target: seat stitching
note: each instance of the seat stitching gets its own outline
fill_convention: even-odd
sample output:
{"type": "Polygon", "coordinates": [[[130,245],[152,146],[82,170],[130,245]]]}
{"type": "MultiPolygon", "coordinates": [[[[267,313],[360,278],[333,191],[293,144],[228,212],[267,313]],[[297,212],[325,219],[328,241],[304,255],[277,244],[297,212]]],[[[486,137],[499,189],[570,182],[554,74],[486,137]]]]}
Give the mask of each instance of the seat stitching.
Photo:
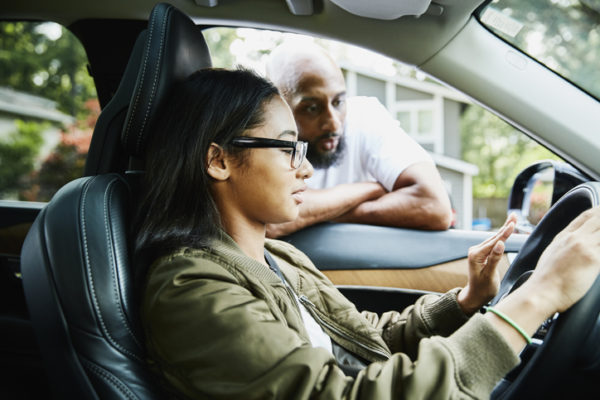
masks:
{"type": "Polygon", "coordinates": [[[115,376],[99,366],[85,359],[82,359],[82,362],[85,368],[100,378],[103,379],[110,384],[113,384],[115,388],[128,398],[134,400],[139,398],[123,383],[115,376]]]}
{"type": "Polygon", "coordinates": [[[90,184],[85,186],[82,198],[80,217],[81,215],[83,239],[85,253],[86,267],[86,272],[91,288],[90,289],[95,310],[103,331],[106,335],[109,342],[118,349],[139,361],[143,361],[138,356],[122,346],[113,339],[105,324],[99,306],[95,288],[93,276],[91,273],[91,263],[89,257],[87,238],[87,234],[85,214],[86,199],[90,184]]]}
{"type": "Polygon", "coordinates": [[[144,85],[143,84],[146,75],[146,71],[148,63],[148,59],[151,51],[150,47],[150,43],[152,43],[152,39],[155,25],[156,24],[155,19],[151,19],[148,37],[147,42],[148,44],[145,49],[146,50],[144,58],[142,72],[140,80],[142,83],[138,86],[135,94],[135,98],[132,107],[131,117],[128,122],[125,131],[125,142],[129,141],[128,140],[130,131],[133,118],[133,115],[135,115],[141,94],[142,89],[144,85]]]}
{"type": "MultiPolygon", "coordinates": [[[[141,88],[144,86],[141,83],[136,92],[134,102],[132,106],[131,118],[128,120],[125,132],[125,142],[127,143],[132,122],[133,116],[136,112],[137,107],[141,93],[141,88]]],[[[146,68],[148,59],[150,52],[149,46],[147,49],[144,59],[142,71],[141,81],[143,82],[145,78],[146,68]]],[[[150,42],[152,38],[154,27],[154,20],[150,27],[149,33],[148,42],[150,42]]]]}
{"type": "MultiPolygon", "coordinates": [[[[113,278],[112,282],[116,283],[118,279],[115,269],[116,267],[116,263],[111,250],[113,248],[112,244],[115,242],[112,239],[111,230],[109,224],[109,220],[108,216],[110,212],[108,205],[112,203],[112,198],[114,191],[112,188],[117,180],[113,180],[109,185],[106,192],[109,197],[107,201],[105,195],[104,208],[105,229],[106,237],[106,241],[108,245],[108,253],[110,258],[111,266],[115,266],[111,270],[111,274],[113,278]]],[[[141,345],[130,328],[123,311],[122,307],[118,307],[119,316],[123,324],[130,335],[137,345],[141,347],[141,345]]],[[[118,287],[114,283],[113,288],[115,299],[120,299],[118,287]]]]}
{"type": "MultiPolygon", "coordinates": [[[[149,98],[153,101],[156,90],[157,85],[156,84],[158,79],[160,66],[163,55],[163,46],[164,46],[166,26],[169,14],[171,13],[172,7],[170,7],[167,11],[165,18],[163,18],[162,23],[163,23],[161,31],[162,31],[159,49],[159,59],[156,63],[154,78],[152,86],[152,90],[149,98]]],[[[148,103],[142,124],[142,125],[139,131],[138,139],[136,143],[136,151],[139,150],[140,142],[141,144],[143,134],[150,111],[151,105],[149,101],[148,103]]]]}

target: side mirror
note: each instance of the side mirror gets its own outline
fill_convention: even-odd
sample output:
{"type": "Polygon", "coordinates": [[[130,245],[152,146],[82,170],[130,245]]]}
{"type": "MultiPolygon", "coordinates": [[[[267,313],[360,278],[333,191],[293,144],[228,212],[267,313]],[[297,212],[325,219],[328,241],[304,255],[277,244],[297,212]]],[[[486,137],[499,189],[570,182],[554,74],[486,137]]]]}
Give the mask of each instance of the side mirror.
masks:
{"type": "Polygon", "coordinates": [[[523,233],[531,233],[535,227],[554,203],[570,190],[580,184],[590,180],[570,165],[562,162],[548,160],[538,162],[528,167],[519,173],[514,182],[509,199],[508,213],[514,212],[517,216],[517,231],[523,233]]]}

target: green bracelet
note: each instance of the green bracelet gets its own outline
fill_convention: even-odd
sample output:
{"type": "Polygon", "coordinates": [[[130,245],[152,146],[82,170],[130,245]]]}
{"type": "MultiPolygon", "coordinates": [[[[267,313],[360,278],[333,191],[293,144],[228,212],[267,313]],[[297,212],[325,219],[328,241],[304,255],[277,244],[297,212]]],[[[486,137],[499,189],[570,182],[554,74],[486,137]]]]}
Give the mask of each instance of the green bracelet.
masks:
{"type": "Polygon", "coordinates": [[[510,318],[506,315],[500,311],[492,307],[484,307],[485,310],[493,313],[502,319],[511,326],[517,331],[521,334],[528,344],[532,344],[532,340],[530,336],[510,318]]]}

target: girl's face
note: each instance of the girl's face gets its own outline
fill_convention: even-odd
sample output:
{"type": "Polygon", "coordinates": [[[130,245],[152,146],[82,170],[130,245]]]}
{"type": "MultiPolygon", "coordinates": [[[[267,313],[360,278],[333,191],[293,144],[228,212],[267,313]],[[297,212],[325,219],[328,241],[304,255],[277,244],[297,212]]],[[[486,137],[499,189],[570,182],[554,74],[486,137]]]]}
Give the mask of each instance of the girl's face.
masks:
{"type": "MultiPolygon", "coordinates": [[[[233,201],[241,217],[248,219],[250,223],[257,223],[261,224],[289,222],[297,218],[304,191],[306,187],[304,180],[313,175],[313,169],[310,163],[305,159],[297,169],[293,169],[291,165],[292,148],[254,148],[248,150],[248,156],[243,164],[235,163],[230,163],[231,171],[229,182],[233,201]]],[[[262,126],[245,131],[243,136],[266,138],[293,141],[298,140],[295,121],[288,104],[278,95],[264,105],[264,122],[262,126]]]]}

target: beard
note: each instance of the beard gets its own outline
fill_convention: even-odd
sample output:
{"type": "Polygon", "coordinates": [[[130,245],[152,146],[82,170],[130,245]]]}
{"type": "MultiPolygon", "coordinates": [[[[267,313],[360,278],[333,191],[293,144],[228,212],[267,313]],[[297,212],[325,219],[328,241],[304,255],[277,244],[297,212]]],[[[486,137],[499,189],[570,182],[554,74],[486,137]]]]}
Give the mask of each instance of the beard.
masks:
{"type": "Polygon", "coordinates": [[[314,168],[321,169],[328,168],[339,164],[346,150],[346,144],[344,135],[340,136],[337,147],[333,151],[325,152],[320,151],[317,147],[317,143],[322,139],[332,135],[330,134],[326,134],[308,143],[307,154],[306,156],[314,168]]]}

